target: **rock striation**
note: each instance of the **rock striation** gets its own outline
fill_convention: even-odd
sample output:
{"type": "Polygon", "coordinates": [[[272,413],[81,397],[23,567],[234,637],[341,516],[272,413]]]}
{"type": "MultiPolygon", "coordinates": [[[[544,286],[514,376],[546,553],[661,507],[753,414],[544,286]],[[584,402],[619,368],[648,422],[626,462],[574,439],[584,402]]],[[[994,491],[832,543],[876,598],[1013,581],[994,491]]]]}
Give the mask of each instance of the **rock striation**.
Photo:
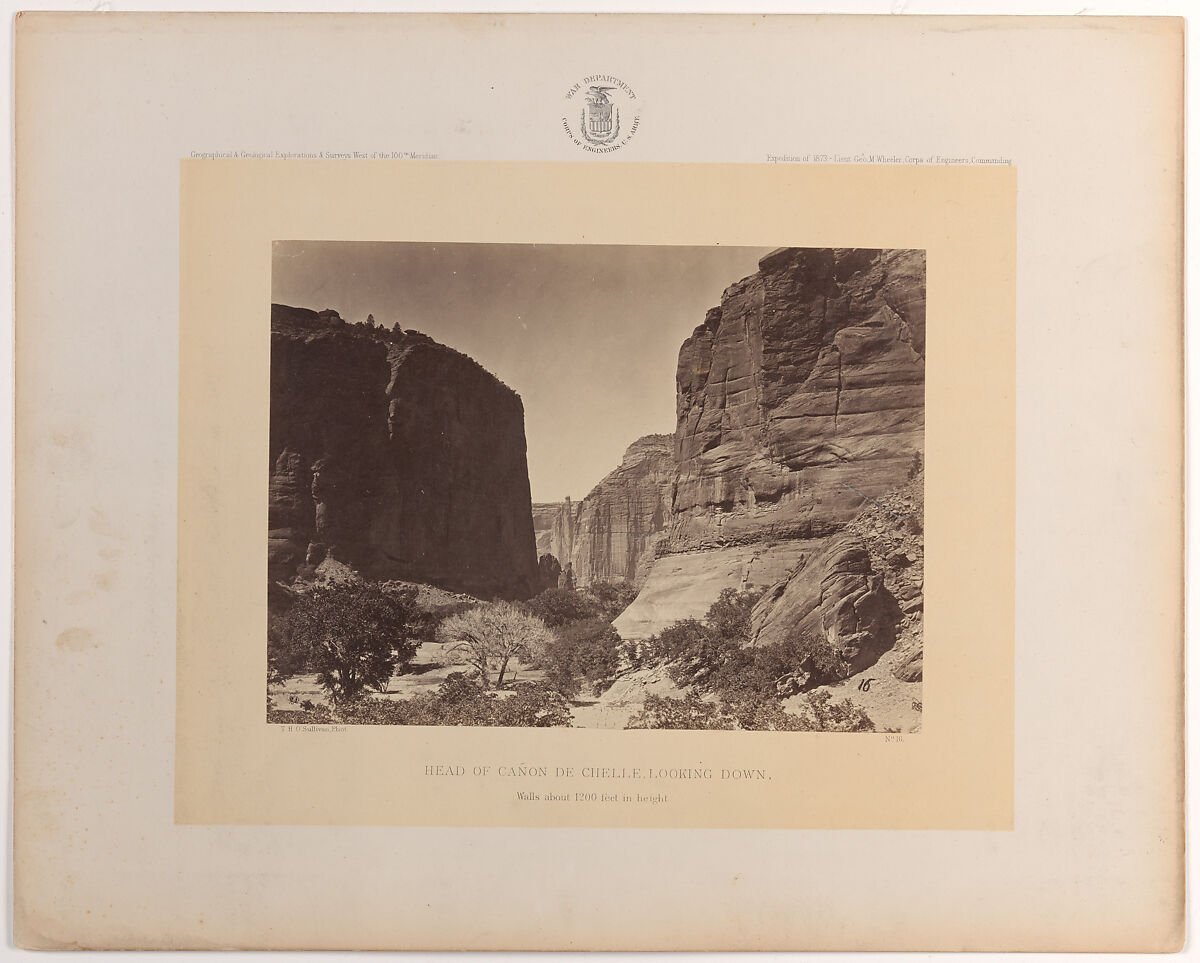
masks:
{"type": "Polygon", "coordinates": [[[271,581],[289,581],[299,572],[331,558],[371,577],[426,583],[480,597],[526,597],[538,590],[539,574],[532,520],[521,397],[471,359],[418,332],[347,324],[334,312],[272,305],[268,574],[271,581]]]}
{"type": "Polygon", "coordinates": [[[914,456],[923,449],[924,401],[924,252],[915,251],[783,249],[761,259],[759,272],[731,286],[681,348],[677,374],[676,486],[670,537],[671,550],[703,548],[768,537],[820,537],[837,531],[872,498],[904,483],[914,456]]]}
{"type": "Polygon", "coordinates": [[[848,531],[824,540],[820,549],[804,559],[791,575],[772,586],[757,603],[751,614],[752,645],[766,645],[804,636],[825,641],[847,664],[852,675],[871,665],[895,643],[901,613],[896,601],[884,584],[883,573],[873,570],[871,556],[861,538],[848,531]]]}
{"type": "Polygon", "coordinates": [[[578,588],[604,579],[623,578],[640,585],[648,573],[657,545],[665,536],[671,512],[671,498],[675,475],[673,437],[660,433],[640,438],[628,447],[619,466],[598,483],[583,501],[573,504],[569,497],[554,510],[552,505],[534,505],[534,520],[539,552],[555,556],[564,571],[570,571],[578,588]]]}
{"type": "Polygon", "coordinates": [[[568,495],[562,502],[536,503],[532,505],[533,521],[538,556],[551,555],[564,567],[569,564],[573,553],[578,504],[574,504],[568,495]]]}
{"type": "MultiPolygon", "coordinates": [[[[895,642],[898,622],[911,623],[913,599],[902,599],[903,616],[863,533],[845,531],[867,509],[908,483],[920,469],[924,443],[925,257],[922,251],[790,248],[775,251],[760,260],[758,272],[730,286],[680,349],[677,373],[676,471],[668,525],[640,595],[622,615],[617,629],[627,638],[645,638],[683,617],[700,617],[724,587],[770,589],[754,617],[760,645],[789,632],[814,632],[837,644],[857,666],[895,642]],[[767,562],[748,577],[743,565],[754,558],[767,562]]],[[[918,676],[920,660],[903,671],[918,676]]]]}

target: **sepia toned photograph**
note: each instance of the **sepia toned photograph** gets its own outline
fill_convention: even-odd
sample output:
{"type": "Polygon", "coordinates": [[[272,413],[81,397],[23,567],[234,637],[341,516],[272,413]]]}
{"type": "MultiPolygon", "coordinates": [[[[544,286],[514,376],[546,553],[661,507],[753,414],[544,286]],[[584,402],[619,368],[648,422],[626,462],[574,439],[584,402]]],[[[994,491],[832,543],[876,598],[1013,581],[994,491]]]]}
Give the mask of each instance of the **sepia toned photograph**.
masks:
{"type": "Polygon", "coordinates": [[[266,720],[286,724],[552,727],[910,733],[921,730],[923,657],[925,254],[914,250],[310,241],[276,241],[272,267],[266,720]]]}

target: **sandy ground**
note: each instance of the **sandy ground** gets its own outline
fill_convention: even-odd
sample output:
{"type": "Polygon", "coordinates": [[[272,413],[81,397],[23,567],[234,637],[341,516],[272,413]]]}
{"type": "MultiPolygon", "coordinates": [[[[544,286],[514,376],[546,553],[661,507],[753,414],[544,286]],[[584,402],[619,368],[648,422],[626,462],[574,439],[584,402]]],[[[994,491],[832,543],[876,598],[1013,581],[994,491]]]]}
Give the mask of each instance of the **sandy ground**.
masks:
{"type": "MultiPolygon", "coordinates": [[[[455,663],[443,644],[434,642],[421,645],[414,656],[412,662],[391,678],[387,692],[370,694],[372,698],[384,700],[407,699],[420,694],[433,694],[451,673],[470,671],[469,667],[455,663]]],[[[315,705],[327,704],[326,691],[317,684],[315,673],[292,678],[282,685],[271,686],[269,690],[273,707],[279,709],[296,709],[300,701],[309,700],[315,705]]],[[[520,682],[539,681],[545,677],[545,673],[520,664],[514,659],[510,664],[505,679],[506,684],[510,681],[520,682]]]]}
{"type": "MultiPolygon", "coordinates": [[[[918,732],[922,713],[914,705],[922,700],[922,683],[902,683],[892,675],[891,668],[897,660],[897,653],[893,650],[886,653],[874,666],[838,684],[819,688],[829,691],[836,702],[847,698],[864,709],[880,731],[918,732]],[[857,687],[867,679],[872,679],[869,690],[863,691],[857,687]]],[[[647,693],[679,697],[683,694],[668,678],[665,667],[656,666],[632,672],[621,678],[598,699],[585,689],[573,703],[573,727],[594,729],[624,729],[630,718],[639,711],[647,693]]],[[[371,694],[376,699],[407,699],[419,694],[433,693],[452,672],[465,671],[465,667],[454,663],[442,644],[426,643],[419,648],[412,663],[392,679],[387,692],[371,694]]],[[[326,704],[326,693],[316,682],[315,674],[294,677],[283,685],[270,687],[271,702],[276,709],[296,709],[304,699],[318,705],[326,704]]],[[[545,673],[513,662],[506,678],[519,682],[542,680],[545,673]]],[[[802,695],[784,701],[785,707],[794,709],[802,695]]]]}
{"type": "MultiPolygon", "coordinates": [[[[834,685],[819,687],[813,691],[828,691],[836,703],[848,698],[866,711],[878,731],[892,730],[906,733],[919,731],[922,712],[913,705],[922,703],[922,682],[909,683],[901,682],[892,675],[892,668],[901,656],[894,648],[885,653],[876,664],[860,673],[834,685]],[[862,691],[857,687],[868,679],[872,680],[868,691],[862,691]]],[[[791,708],[804,698],[804,694],[785,700],[784,705],[791,708]]]]}

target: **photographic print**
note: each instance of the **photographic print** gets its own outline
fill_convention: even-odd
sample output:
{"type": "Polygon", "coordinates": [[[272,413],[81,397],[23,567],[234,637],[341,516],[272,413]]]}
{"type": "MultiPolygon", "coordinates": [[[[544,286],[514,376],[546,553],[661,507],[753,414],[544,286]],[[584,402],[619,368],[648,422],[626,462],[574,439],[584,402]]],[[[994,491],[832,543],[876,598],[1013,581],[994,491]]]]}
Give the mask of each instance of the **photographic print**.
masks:
{"type": "Polygon", "coordinates": [[[434,243],[287,240],[274,243],[272,272],[266,717],[272,723],[894,732],[920,731],[922,705],[925,344],[925,254],[917,250],[434,243]]]}

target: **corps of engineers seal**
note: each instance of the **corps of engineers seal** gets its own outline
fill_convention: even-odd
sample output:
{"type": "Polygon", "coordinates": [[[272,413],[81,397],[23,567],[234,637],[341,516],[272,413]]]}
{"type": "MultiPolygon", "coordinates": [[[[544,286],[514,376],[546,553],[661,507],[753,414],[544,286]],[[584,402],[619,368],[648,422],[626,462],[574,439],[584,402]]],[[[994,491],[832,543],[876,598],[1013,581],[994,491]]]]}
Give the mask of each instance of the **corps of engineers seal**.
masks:
{"type": "Polygon", "coordinates": [[[576,146],[595,153],[608,153],[626,145],[636,132],[640,121],[640,109],[633,89],[619,78],[604,74],[593,74],[572,85],[566,93],[567,109],[562,119],[563,128],[576,146]]]}

